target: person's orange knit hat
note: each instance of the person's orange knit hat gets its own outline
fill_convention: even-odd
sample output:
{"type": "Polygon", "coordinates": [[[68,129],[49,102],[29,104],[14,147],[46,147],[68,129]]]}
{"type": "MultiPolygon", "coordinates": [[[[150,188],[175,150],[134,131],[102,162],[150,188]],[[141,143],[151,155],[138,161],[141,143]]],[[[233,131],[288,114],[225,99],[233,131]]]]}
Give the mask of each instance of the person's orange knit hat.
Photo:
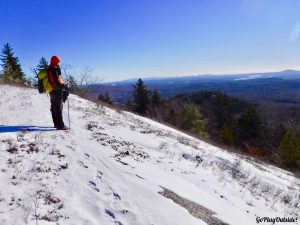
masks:
{"type": "Polygon", "coordinates": [[[51,65],[57,66],[60,62],[60,57],[58,56],[52,56],[51,61],[50,60],[51,65]]]}

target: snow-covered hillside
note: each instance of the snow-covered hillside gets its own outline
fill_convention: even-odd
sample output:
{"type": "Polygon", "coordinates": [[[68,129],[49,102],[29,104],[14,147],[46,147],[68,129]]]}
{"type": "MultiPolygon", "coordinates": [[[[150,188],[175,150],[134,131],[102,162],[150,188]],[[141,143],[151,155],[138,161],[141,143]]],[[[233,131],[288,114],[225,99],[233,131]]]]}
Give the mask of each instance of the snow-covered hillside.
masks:
{"type": "MultiPolygon", "coordinates": [[[[251,225],[257,224],[257,219],[265,217],[299,217],[300,209],[300,181],[288,172],[271,166],[261,164],[228,152],[148,119],[125,112],[119,112],[93,103],[73,95],[70,96],[71,131],[56,131],[52,127],[48,95],[40,95],[37,90],[0,85],[0,225],[11,225],[35,224],[44,225],[53,224],[68,225],[103,225],[107,224],[130,225],[181,225],[214,224],[251,225]]],[[[67,125],[67,107],[65,103],[64,118],[67,125]]],[[[296,222],[283,224],[300,224],[300,220],[296,222]]],[[[273,224],[262,222],[258,224],[273,224]]]]}

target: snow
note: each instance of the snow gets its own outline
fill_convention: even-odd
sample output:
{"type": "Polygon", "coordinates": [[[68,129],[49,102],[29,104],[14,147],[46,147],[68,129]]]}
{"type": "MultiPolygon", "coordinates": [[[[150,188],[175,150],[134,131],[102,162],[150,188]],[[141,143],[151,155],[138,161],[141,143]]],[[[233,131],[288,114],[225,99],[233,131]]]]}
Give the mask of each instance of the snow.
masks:
{"type": "Polygon", "coordinates": [[[249,75],[251,76],[240,78],[234,79],[234,81],[239,81],[250,80],[254,79],[267,78],[273,78],[276,76],[272,76],[258,75],[249,75]]]}
{"type": "MultiPolygon", "coordinates": [[[[256,217],[299,217],[300,181],[287,171],[249,159],[216,147],[149,119],[138,116],[128,112],[118,111],[98,105],[74,95],[70,95],[70,109],[71,131],[57,131],[52,128],[52,121],[49,109],[50,101],[48,95],[41,95],[33,89],[0,85],[0,160],[0,225],[9,225],[37,224],[42,225],[54,224],[75,225],[117,224],[122,225],[178,224],[179,225],[208,224],[193,216],[184,208],[159,193],[165,188],[214,212],[214,216],[225,223],[236,225],[256,225],[256,217]]],[[[65,104],[64,119],[67,125],[68,118],[65,104]]]]}

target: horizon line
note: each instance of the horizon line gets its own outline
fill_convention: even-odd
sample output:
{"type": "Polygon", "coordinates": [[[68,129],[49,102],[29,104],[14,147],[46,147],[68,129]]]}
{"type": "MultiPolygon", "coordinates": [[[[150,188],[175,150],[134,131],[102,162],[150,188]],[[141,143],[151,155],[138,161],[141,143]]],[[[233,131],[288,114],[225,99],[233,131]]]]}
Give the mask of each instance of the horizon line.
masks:
{"type": "Polygon", "coordinates": [[[135,77],[122,80],[111,81],[100,83],[103,84],[109,84],[113,83],[124,82],[134,80],[138,80],[140,77],[142,80],[155,79],[174,78],[194,77],[201,76],[229,76],[248,75],[261,74],[276,73],[280,73],[288,71],[300,72],[300,68],[296,68],[292,69],[285,69],[273,71],[265,70],[267,71],[251,72],[237,72],[213,73],[207,73],[199,74],[181,75],[161,76],[157,76],[139,77],[135,77]]]}

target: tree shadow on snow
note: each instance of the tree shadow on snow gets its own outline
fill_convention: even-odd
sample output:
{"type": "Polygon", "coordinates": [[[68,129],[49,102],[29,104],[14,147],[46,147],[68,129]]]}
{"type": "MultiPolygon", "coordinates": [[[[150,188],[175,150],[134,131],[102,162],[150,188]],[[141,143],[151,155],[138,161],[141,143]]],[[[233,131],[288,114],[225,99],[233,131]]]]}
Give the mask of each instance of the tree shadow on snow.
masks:
{"type": "Polygon", "coordinates": [[[12,132],[27,131],[52,131],[56,130],[56,129],[52,127],[36,126],[8,126],[0,125],[0,133],[12,132]]]}

